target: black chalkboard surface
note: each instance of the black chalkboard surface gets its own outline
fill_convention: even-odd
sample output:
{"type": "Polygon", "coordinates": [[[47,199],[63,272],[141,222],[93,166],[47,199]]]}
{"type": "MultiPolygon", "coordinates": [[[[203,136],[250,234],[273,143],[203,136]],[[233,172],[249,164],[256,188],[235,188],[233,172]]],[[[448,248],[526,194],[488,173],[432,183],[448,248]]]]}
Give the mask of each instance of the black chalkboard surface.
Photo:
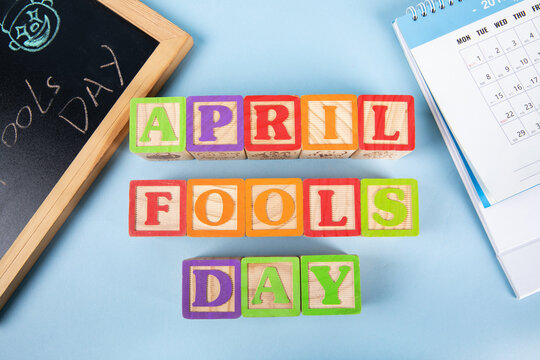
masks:
{"type": "MultiPolygon", "coordinates": [[[[0,259],[0,296],[20,273],[24,275],[27,262],[33,263],[44,247],[41,239],[48,243],[82,193],[101,168],[125,133],[127,103],[132,96],[145,96],[159,87],[189,49],[192,42],[189,36],[137,1],[129,0],[100,1],[90,0],[1,0],[0,63],[0,259]],[[19,264],[8,279],[3,278],[24,251],[19,264]],[[53,190],[62,178],[66,185],[55,194],[53,190]],[[58,199],[67,195],[75,201],[59,204],[58,199]],[[83,152],[85,157],[73,169],[69,168],[83,152]],[[167,55],[159,55],[159,49],[168,43],[167,55]],[[52,214],[54,221],[48,220],[43,230],[38,227],[52,214]],[[35,224],[30,223],[38,209],[41,213],[35,224]],[[102,126],[102,131],[98,135],[96,130],[102,126]],[[105,133],[110,141],[103,141],[105,133]],[[135,79],[139,73],[141,80],[135,79]]],[[[6,301],[0,297],[0,307],[6,301]]]]}

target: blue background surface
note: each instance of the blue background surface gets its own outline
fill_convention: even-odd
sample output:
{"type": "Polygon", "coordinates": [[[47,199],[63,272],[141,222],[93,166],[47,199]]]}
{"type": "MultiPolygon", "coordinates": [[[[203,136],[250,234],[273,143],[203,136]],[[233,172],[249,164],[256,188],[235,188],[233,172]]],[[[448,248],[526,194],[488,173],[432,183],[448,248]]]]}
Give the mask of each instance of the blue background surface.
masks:
{"type": "Polygon", "coordinates": [[[403,13],[410,2],[391,0],[365,1],[210,1],[146,0],[147,4],[193,35],[195,46],[161,92],[162,96],[349,93],[356,94],[413,94],[416,99],[417,150],[399,161],[351,160],[327,160],[187,162],[150,163],[130,153],[125,141],[0,315],[0,359],[100,359],[277,358],[477,359],[540,358],[540,295],[517,301],[499,265],[393,33],[390,22],[403,13]],[[128,233],[128,186],[131,179],[180,179],[215,177],[354,177],[415,178],[419,181],[421,236],[413,238],[129,238],[128,233]],[[271,318],[205,321],[184,320],[181,314],[181,260],[198,256],[291,255],[341,253],[359,254],[363,302],[362,314],[350,316],[271,318]]]}

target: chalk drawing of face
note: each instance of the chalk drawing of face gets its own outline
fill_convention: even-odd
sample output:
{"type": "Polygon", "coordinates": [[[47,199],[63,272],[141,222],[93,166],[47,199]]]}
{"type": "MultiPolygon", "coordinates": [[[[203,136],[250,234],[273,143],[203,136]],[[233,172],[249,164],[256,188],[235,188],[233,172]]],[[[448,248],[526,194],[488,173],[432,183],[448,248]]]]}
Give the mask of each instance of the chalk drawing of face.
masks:
{"type": "Polygon", "coordinates": [[[15,51],[22,50],[30,52],[37,52],[42,50],[48,46],[54,39],[58,32],[60,24],[60,19],[57,12],[53,7],[53,0],[17,0],[13,6],[8,11],[1,24],[2,31],[7,34],[11,39],[9,46],[11,50],[15,51]]]}

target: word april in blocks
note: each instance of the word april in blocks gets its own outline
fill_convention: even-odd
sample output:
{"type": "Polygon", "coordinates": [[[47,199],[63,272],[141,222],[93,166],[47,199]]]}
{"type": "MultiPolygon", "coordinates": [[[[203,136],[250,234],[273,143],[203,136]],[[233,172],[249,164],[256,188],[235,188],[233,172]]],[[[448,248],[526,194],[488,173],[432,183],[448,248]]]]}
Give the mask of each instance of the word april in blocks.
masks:
{"type": "Polygon", "coordinates": [[[305,95],[300,97],[291,95],[231,96],[202,96],[155,98],[135,98],[131,100],[130,125],[130,147],[131,151],[149,160],[187,160],[195,158],[201,160],[248,159],[342,158],[365,159],[375,158],[388,159],[398,159],[415,149],[415,131],[414,100],[412,96],[402,95],[363,95],[331,94],[327,95],[305,95]]]}
{"type": "Polygon", "coordinates": [[[174,236],[209,237],[307,236],[312,237],[365,236],[416,236],[419,232],[418,185],[415,179],[308,179],[286,178],[282,179],[204,179],[176,180],[137,180],[130,183],[129,230],[130,236],[174,236]]]}
{"type": "Polygon", "coordinates": [[[276,317],[306,315],[330,315],[359,314],[361,310],[361,298],[359,260],[357,255],[316,255],[312,256],[223,258],[200,258],[188,259],[183,262],[182,307],[184,317],[190,319],[229,319],[241,317],[276,317]]]}

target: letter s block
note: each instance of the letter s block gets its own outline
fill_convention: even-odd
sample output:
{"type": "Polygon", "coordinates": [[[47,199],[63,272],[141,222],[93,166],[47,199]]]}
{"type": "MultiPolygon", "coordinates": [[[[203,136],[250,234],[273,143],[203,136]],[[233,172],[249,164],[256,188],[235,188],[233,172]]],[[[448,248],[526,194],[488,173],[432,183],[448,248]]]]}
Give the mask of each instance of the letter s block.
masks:
{"type": "Polygon", "coordinates": [[[129,232],[130,236],[184,236],[186,233],[186,182],[181,180],[136,180],[130,182],[129,203],[129,232]]]}
{"type": "Polygon", "coordinates": [[[362,179],[361,183],[362,203],[362,236],[415,236],[419,234],[419,217],[418,194],[418,185],[416,180],[412,179],[362,179]]]}
{"type": "Polygon", "coordinates": [[[131,100],[130,109],[130,151],[149,160],[188,160],[194,158],[186,150],[186,99],[183,97],[165,97],[161,98],[135,98],[131,100]]]}
{"type": "Polygon", "coordinates": [[[183,317],[190,319],[231,319],[240,317],[241,313],[241,289],[240,285],[241,273],[241,267],[240,258],[232,258],[228,259],[220,258],[197,258],[184,260],[183,265],[182,303],[183,317]]]}

